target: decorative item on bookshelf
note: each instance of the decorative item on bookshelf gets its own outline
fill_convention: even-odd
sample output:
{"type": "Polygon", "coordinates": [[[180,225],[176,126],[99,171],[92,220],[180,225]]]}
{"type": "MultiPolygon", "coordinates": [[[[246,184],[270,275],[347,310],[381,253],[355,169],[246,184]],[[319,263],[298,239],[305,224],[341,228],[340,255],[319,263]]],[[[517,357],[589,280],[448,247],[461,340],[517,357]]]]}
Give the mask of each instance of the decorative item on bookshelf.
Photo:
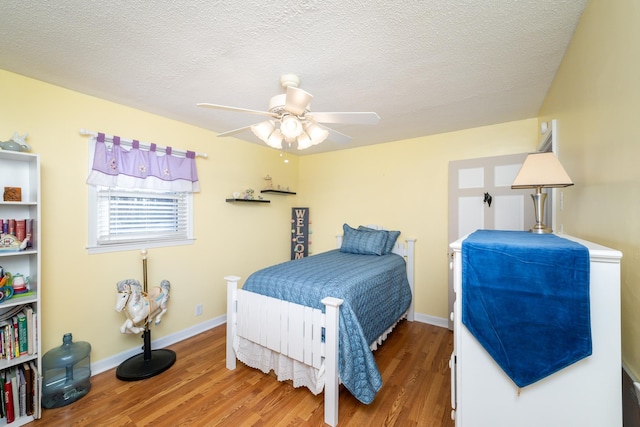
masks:
{"type": "Polygon", "coordinates": [[[21,220],[10,219],[4,220],[0,218],[0,251],[20,251],[32,246],[31,240],[33,224],[31,219],[19,219],[21,220]]]}
{"type": "Polygon", "coordinates": [[[25,141],[28,135],[27,133],[21,136],[20,136],[18,132],[14,132],[12,138],[5,142],[0,141],[0,149],[10,151],[14,151],[18,152],[31,150],[31,148],[25,141]]]}
{"type": "Polygon", "coordinates": [[[17,202],[22,201],[21,187],[4,187],[4,196],[3,194],[4,201],[12,201],[17,202]]]}

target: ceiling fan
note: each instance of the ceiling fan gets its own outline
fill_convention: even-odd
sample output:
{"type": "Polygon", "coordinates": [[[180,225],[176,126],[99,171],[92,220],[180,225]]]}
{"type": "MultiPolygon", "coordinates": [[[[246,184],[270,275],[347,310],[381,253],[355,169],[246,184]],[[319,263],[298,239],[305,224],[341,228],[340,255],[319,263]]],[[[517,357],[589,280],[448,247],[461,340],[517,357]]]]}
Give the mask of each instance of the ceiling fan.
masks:
{"type": "Polygon", "coordinates": [[[281,75],[280,82],[286,93],[277,95],[271,98],[268,111],[262,111],[228,106],[208,103],[198,103],[196,106],[248,113],[266,116],[268,120],[248,126],[224,132],[217,135],[218,137],[229,136],[250,129],[254,134],[268,145],[274,148],[281,149],[284,141],[290,148],[295,141],[300,150],[319,144],[328,138],[335,142],[346,143],[350,141],[351,137],[323,125],[325,123],[362,124],[372,125],[379,123],[379,116],[374,112],[311,112],[309,103],[314,96],[298,87],[300,80],[298,76],[293,74],[281,75]]]}

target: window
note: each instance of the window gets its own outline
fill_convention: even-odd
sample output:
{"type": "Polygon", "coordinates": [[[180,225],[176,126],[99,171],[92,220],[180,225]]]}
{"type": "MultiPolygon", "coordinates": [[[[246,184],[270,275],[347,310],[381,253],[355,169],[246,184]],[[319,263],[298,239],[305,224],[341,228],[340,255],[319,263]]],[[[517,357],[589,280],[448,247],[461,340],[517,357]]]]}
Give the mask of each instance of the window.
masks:
{"type": "Polygon", "coordinates": [[[90,220],[89,253],[95,253],[189,244],[193,242],[192,223],[192,194],[185,192],[166,192],[98,187],[90,187],[90,203],[90,220]]]}
{"type": "Polygon", "coordinates": [[[200,191],[194,159],[196,153],[187,151],[184,156],[171,155],[171,150],[168,146],[165,153],[156,153],[156,146],[152,143],[150,151],[142,152],[137,141],[132,141],[132,150],[122,149],[120,137],[107,137],[100,133],[90,139],[89,149],[88,206],[88,254],[192,244],[194,242],[193,229],[193,191],[200,191]],[[108,147],[104,139],[112,140],[108,147]]]}

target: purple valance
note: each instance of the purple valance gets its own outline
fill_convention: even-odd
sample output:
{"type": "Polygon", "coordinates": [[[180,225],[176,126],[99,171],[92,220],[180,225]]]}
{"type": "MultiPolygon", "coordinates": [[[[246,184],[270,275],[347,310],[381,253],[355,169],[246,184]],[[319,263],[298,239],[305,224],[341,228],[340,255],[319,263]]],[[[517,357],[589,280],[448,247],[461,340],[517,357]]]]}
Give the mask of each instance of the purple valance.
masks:
{"type": "Polygon", "coordinates": [[[157,153],[155,144],[151,144],[148,151],[141,149],[139,141],[133,140],[131,150],[124,149],[121,144],[120,137],[114,135],[112,147],[110,149],[105,142],[105,134],[98,133],[95,143],[95,149],[92,169],[87,180],[87,184],[97,186],[155,190],[162,191],[199,192],[199,183],[195,161],[195,152],[187,151],[185,157],[173,155],[171,147],[167,147],[164,153],[157,153]]]}

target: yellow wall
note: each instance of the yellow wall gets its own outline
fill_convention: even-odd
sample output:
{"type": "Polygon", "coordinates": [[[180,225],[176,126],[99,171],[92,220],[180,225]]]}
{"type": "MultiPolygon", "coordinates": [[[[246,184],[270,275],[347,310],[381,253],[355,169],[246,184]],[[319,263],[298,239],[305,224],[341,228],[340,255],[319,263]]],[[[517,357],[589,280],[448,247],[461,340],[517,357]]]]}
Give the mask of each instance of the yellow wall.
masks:
{"type": "Polygon", "coordinates": [[[541,120],[558,119],[559,158],[576,185],[565,190],[564,211],[559,213],[559,221],[563,223],[565,232],[623,251],[621,274],[622,308],[622,341],[623,363],[636,378],[640,378],[640,262],[640,143],[640,57],[637,50],[640,45],[640,9],[637,0],[591,0],[584,13],[541,111],[541,120]]]}
{"type": "Polygon", "coordinates": [[[355,227],[361,224],[382,224],[388,228],[401,231],[400,240],[409,237],[416,237],[416,313],[448,319],[448,258],[448,167],[449,161],[534,151],[538,142],[537,119],[520,121],[366,147],[301,157],[299,161],[300,171],[299,197],[302,206],[310,207],[313,235],[312,251],[319,252],[333,248],[335,244],[334,236],[340,233],[345,222],[355,227]]]}
{"type": "Polygon", "coordinates": [[[79,134],[80,127],[162,145],[208,153],[209,159],[197,158],[201,192],[194,197],[196,241],[194,245],[149,250],[148,261],[149,286],[156,286],[164,278],[173,283],[169,310],[161,325],[152,327],[152,338],[156,339],[223,315],[226,309],[224,275],[235,274],[245,277],[258,268],[288,259],[289,253],[290,207],[296,204],[296,197],[273,197],[270,204],[233,204],[224,202],[234,192],[248,188],[261,189],[264,175],[270,174],[276,183],[294,186],[298,179],[297,157],[289,155],[290,163],[285,165],[276,150],[237,140],[217,139],[213,132],[143,112],[0,70],[0,140],[7,141],[16,132],[29,134],[27,141],[41,157],[42,193],[42,320],[43,352],[60,344],[64,333],[71,332],[77,341],[89,341],[92,345],[92,361],[98,361],[141,345],[140,335],[122,335],[118,332],[125,315],[115,312],[116,282],[126,278],[143,279],[140,251],[87,255],[87,138],[79,134]],[[195,304],[203,304],[203,316],[195,317],[195,304]]]}

